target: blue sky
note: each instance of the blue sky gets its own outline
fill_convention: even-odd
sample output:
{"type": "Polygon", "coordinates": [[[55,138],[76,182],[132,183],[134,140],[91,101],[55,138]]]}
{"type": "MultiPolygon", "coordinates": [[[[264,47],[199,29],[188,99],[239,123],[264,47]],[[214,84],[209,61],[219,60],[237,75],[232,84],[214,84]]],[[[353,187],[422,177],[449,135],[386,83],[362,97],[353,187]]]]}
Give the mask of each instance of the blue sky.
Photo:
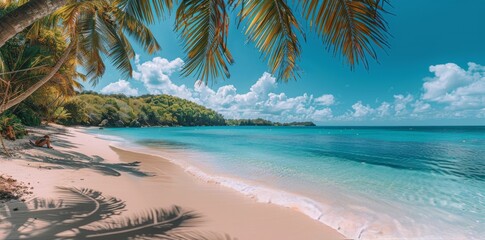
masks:
{"type": "Polygon", "coordinates": [[[134,79],[125,79],[111,66],[97,86],[86,88],[107,93],[121,92],[130,95],[150,93],[167,93],[197,102],[220,112],[229,118],[250,118],[259,117],[279,121],[313,121],[321,125],[414,125],[485,124],[485,66],[484,44],[485,40],[485,13],[485,1],[459,0],[426,1],[410,0],[405,1],[392,1],[393,7],[389,9],[394,15],[387,15],[391,35],[390,41],[391,48],[385,52],[379,51],[379,63],[371,61],[369,71],[360,66],[353,71],[343,63],[343,59],[326,51],[318,38],[307,29],[307,41],[302,43],[302,57],[299,65],[303,71],[300,79],[286,83],[276,82],[272,76],[266,73],[268,69],[266,63],[254,45],[247,43],[242,31],[232,23],[228,42],[236,62],[231,68],[231,79],[221,80],[207,86],[194,86],[195,76],[182,78],[178,72],[183,63],[184,54],[173,28],[173,17],[150,27],[164,49],[153,55],[149,55],[136,46],[139,58],[135,65],[134,79]]]}

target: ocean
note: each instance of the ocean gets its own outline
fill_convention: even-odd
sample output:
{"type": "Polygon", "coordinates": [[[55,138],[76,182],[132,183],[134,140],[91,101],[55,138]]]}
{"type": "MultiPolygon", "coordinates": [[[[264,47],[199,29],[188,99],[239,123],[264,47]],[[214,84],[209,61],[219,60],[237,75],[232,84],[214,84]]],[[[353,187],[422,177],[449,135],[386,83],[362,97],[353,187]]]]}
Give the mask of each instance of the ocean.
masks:
{"type": "Polygon", "coordinates": [[[114,140],[119,146],[162,156],[182,166],[189,172],[205,181],[218,182],[258,201],[276,204],[298,210],[312,218],[336,229],[347,237],[367,239],[382,238],[455,239],[479,239],[485,237],[485,127],[471,127],[173,127],[92,129],[88,131],[104,138],[114,140]]]}

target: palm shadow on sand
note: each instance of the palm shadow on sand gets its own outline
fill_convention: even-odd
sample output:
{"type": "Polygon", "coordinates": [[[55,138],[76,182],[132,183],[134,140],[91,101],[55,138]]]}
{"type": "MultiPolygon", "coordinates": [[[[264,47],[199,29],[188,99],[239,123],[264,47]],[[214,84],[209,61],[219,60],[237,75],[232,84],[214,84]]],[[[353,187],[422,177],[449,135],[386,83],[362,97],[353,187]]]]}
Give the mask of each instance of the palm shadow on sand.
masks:
{"type": "Polygon", "coordinates": [[[59,193],[62,199],[58,201],[41,199],[36,198],[29,201],[0,205],[0,237],[2,232],[6,235],[6,239],[131,239],[199,240],[227,240],[234,239],[227,235],[210,232],[202,232],[194,230],[195,225],[201,221],[201,216],[193,211],[186,211],[177,205],[167,208],[152,209],[129,217],[116,216],[125,210],[125,203],[119,199],[105,196],[100,192],[91,189],[59,188],[59,193]]]}
{"type": "Polygon", "coordinates": [[[95,155],[91,156],[91,157],[84,154],[72,151],[64,151],[62,152],[50,149],[47,155],[36,155],[28,153],[24,154],[24,159],[32,162],[49,164],[49,168],[54,169],[58,168],[63,169],[91,169],[105,175],[112,176],[120,176],[122,171],[139,177],[153,176],[153,174],[139,170],[139,162],[123,163],[106,163],[102,157],[95,155]]]}

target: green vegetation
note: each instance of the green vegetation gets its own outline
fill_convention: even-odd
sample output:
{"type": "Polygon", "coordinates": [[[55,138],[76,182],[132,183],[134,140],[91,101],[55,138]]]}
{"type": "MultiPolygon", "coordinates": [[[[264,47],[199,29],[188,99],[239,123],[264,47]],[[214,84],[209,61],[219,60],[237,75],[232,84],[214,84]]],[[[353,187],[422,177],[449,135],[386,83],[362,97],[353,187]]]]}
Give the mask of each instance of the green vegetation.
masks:
{"type": "Polygon", "coordinates": [[[225,121],[222,115],[212,110],[199,105],[190,101],[167,95],[132,97],[127,97],[123,95],[103,95],[91,92],[80,94],[72,98],[64,104],[63,108],[69,116],[67,119],[63,119],[58,122],[68,125],[87,125],[91,126],[124,127],[159,126],[206,126],[225,125],[225,121]]]}
{"type": "Polygon", "coordinates": [[[129,97],[122,95],[104,95],[93,92],[84,92],[72,98],[63,105],[62,109],[65,110],[68,117],[64,119],[61,119],[57,122],[67,125],[77,125],[111,127],[131,127],[154,126],[222,126],[226,125],[231,126],[316,126],[311,122],[299,122],[285,123],[273,122],[259,118],[257,119],[238,119],[225,120],[221,114],[190,101],[168,95],[158,95],[156,96],[148,95],[137,97],[129,97]]]}
{"type": "MultiPolygon", "coordinates": [[[[25,132],[22,125],[37,126],[44,122],[53,122],[69,126],[75,125],[88,126],[117,127],[175,126],[293,126],[316,126],[311,122],[297,122],[285,123],[273,122],[259,118],[255,119],[226,119],[219,113],[190,101],[169,95],[146,95],[138,97],[128,97],[124,95],[105,95],[89,91],[83,92],[60,101],[56,99],[52,102],[42,103],[34,100],[42,97],[38,95],[49,93],[53,88],[42,89],[33,96],[29,98],[18,107],[10,110],[3,114],[0,120],[4,123],[0,128],[13,125],[17,133],[25,132]]],[[[47,96],[41,96],[47,99],[52,99],[47,96]]]]}
{"type": "Polygon", "coordinates": [[[2,137],[5,133],[6,135],[6,130],[8,126],[12,126],[15,133],[16,137],[20,138],[24,136],[26,133],[24,125],[23,125],[21,120],[16,116],[12,114],[6,114],[1,116],[0,117],[0,130],[2,137]]]}
{"type": "Polygon", "coordinates": [[[105,127],[131,127],[154,126],[222,126],[226,125],[233,126],[316,126],[311,122],[301,122],[283,123],[273,122],[259,118],[255,119],[225,120],[221,114],[190,101],[168,95],[148,95],[137,97],[129,97],[122,95],[104,95],[93,92],[84,92],[68,100],[62,107],[68,116],[67,118],[60,119],[56,122],[66,125],[100,126],[105,127]]]}

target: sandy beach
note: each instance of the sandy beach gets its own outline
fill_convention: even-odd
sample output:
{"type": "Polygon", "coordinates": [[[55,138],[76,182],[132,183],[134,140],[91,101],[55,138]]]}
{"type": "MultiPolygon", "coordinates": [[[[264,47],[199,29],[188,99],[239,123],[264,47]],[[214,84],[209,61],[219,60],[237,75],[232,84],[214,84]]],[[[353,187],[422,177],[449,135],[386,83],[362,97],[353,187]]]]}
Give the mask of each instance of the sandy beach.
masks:
{"type": "Polygon", "coordinates": [[[15,156],[1,159],[0,174],[11,177],[29,188],[32,194],[23,195],[22,199],[0,203],[0,238],[13,239],[123,239],[134,236],[161,239],[309,239],[343,239],[344,237],[335,230],[316,221],[295,210],[270,204],[259,203],[232,190],[216,184],[203,182],[187,173],[180,167],[163,158],[115,148],[107,141],[88,134],[81,128],[65,128],[56,126],[43,129],[33,129],[29,137],[38,136],[46,133],[50,134],[53,141],[54,149],[44,149],[20,144],[11,152],[16,152],[15,156]]]}

